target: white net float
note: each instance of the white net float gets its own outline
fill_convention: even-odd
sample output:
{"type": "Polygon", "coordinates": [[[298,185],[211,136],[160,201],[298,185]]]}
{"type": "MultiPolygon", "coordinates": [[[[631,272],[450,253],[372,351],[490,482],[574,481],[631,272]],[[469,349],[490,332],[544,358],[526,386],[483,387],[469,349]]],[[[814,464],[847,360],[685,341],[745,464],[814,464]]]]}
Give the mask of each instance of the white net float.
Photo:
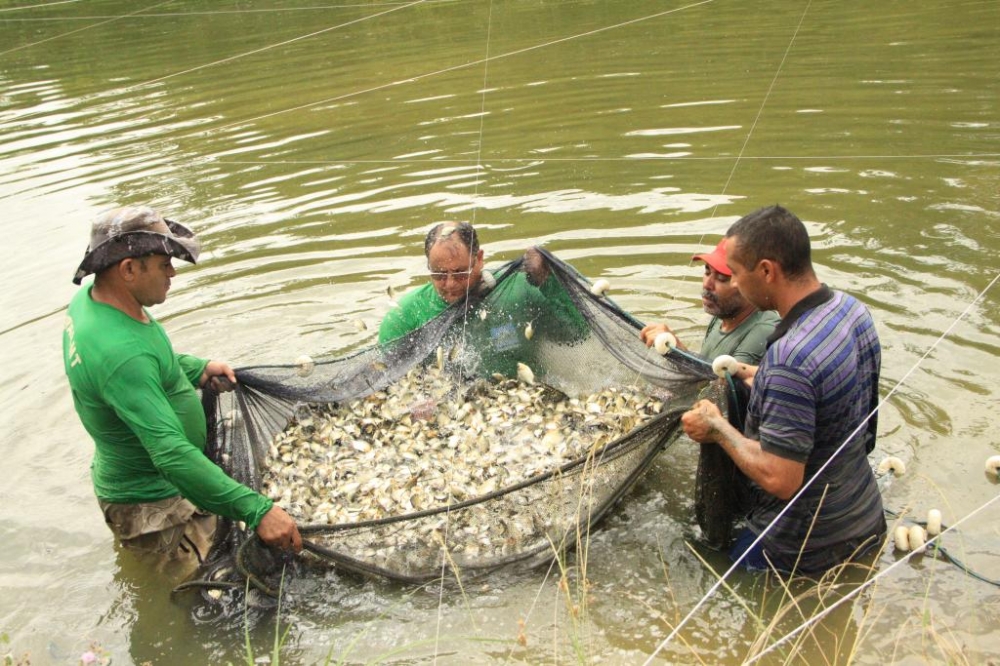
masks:
{"type": "Polygon", "coordinates": [[[295,359],[294,364],[297,369],[297,374],[302,377],[306,377],[312,374],[315,367],[315,363],[311,357],[307,355],[301,355],[295,359]]]}
{"type": "Polygon", "coordinates": [[[988,457],[985,463],[985,468],[986,472],[991,474],[995,476],[1000,476],[1000,455],[988,457]]]}
{"type": "Polygon", "coordinates": [[[664,355],[677,346],[677,339],[671,332],[662,332],[655,337],[654,342],[654,348],[659,354],[664,355]]]}
{"type": "Polygon", "coordinates": [[[923,527],[919,525],[914,525],[909,528],[908,534],[909,546],[912,551],[917,552],[921,552],[924,548],[926,540],[926,533],[923,527]]]}
{"type": "Polygon", "coordinates": [[[593,284],[590,291],[594,295],[598,297],[604,296],[611,284],[605,279],[597,279],[593,284]]]}
{"type": "Polygon", "coordinates": [[[726,374],[734,375],[739,370],[739,363],[732,355],[720,355],[713,360],[712,367],[714,373],[721,378],[725,378],[726,374]]]}
{"type": "Polygon", "coordinates": [[[882,476],[891,470],[896,477],[905,474],[906,469],[905,465],[901,459],[895,456],[887,456],[877,465],[877,473],[882,476]]]}
{"type": "Polygon", "coordinates": [[[942,521],[942,515],[940,511],[936,509],[932,509],[928,511],[926,530],[928,535],[933,536],[939,535],[941,531],[942,521]]]}
{"type": "Polygon", "coordinates": [[[899,524],[894,531],[894,544],[896,549],[902,552],[907,552],[910,550],[909,539],[909,531],[907,527],[899,524]]]}

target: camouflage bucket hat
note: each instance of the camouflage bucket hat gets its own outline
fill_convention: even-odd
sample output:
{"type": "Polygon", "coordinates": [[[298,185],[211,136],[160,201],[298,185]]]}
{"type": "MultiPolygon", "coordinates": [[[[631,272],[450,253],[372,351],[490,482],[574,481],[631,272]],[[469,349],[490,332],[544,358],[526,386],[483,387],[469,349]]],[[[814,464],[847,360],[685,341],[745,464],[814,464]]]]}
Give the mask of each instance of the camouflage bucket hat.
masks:
{"type": "Polygon", "coordinates": [[[164,219],[160,214],[151,208],[143,206],[118,208],[103,213],[95,221],[91,230],[90,242],[84,257],[73,278],[73,282],[78,286],[87,275],[99,272],[123,259],[163,253],[195,264],[200,252],[200,245],[191,229],[179,223],[164,219]]]}

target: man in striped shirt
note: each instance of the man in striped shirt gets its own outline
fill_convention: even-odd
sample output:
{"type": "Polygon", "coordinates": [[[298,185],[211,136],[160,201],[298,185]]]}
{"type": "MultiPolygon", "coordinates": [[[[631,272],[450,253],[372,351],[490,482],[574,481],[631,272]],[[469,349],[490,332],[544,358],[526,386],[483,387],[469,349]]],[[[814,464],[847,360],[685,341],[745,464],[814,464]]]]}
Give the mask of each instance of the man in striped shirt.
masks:
{"type": "Polygon", "coordinates": [[[880,345],[871,315],[862,303],[819,282],[812,267],[808,233],[798,217],[778,205],[757,210],[736,222],[726,234],[726,249],[733,282],[746,299],[761,309],[776,310],[781,317],[759,367],[742,371],[753,381],[748,413],[743,434],[732,427],[714,404],[701,400],[681,419],[686,433],[695,441],[720,445],[750,480],[750,504],[746,527],[738,537],[731,555],[750,569],[772,568],[786,572],[816,573],[857,556],[883,540],[886,528],[881,499],[867,456],[875,444],[880,345]]]}

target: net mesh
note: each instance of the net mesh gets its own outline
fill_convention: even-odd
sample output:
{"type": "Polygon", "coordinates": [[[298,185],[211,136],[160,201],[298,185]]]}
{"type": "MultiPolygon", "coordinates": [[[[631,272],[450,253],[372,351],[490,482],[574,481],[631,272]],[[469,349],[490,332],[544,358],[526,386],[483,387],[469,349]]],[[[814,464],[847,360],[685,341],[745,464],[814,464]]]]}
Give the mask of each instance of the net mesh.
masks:
{"type": "MultiPolygon", "coordinates": [[[[402,338],[344,355],[293,364],[249,367],[237,371],[239,385],[230,393],[204,395],[210,435],[206,453],[238,481],[268,494],[299,521],[309,559],[355,572],[408,582],[476,575],[515,563],[540,563],[573,546],[632,486],[660,450],[678,434],[680,414],[702,394],[710,394],[726,409],[726,386],[714,381],[710,363],[678,349],[662,356],[641,343],[638,322],[606,296],[593,294],[590,282],[546,250],[540,250],[560,288],[549,302],[511,299],[524,275],[521,260],[508,263],[494,273],[496,285],[486,294],[473,294],[402,338]]],[[[217,541],[214,561],[235,556],[243,574],[261,589],[273,594],[279,582],[278,558],[238,525],[227,522],[217,541]]],[[[717,489],[726,484],[716,479],[699,485],[701,500],[713,505],[717,489]]],[[[700,513],[698,521],[732,524],[732,513],[700,513]]]]}

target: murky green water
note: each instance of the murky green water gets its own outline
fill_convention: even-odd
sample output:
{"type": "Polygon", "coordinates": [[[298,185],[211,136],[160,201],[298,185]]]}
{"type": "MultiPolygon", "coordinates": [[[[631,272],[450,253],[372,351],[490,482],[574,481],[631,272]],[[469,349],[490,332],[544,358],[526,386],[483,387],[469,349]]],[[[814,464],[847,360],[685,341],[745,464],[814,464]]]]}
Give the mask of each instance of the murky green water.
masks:
{"type": "MultiPolygon", "coordinates": [[[[997,487],[982,472],[986,457],[1000,452],[997,432],[1000,244],[1000,5],[992,1],[939,3],[464,0],[413,2],[32,2],[0,2],[0,222],[5,248],[0,314],[3,475],[0,579],[0,653],[29,654],[31,663],[75,663],[93,642],[116,664],[245,662],[242,616],[224,620],[190,612],[191,597],[169,598],[168,584],[115,552],[92,495],[88,472],[92,445],[75,417],[58,350],[63,312],[94,214],[113,205],[148,203],[197,228],[206,248],[201,264],[183,268],[167,302],[155,310],[179,349],[245,366],[366,345],[388,305],[386,285],[402,290],[423,281],[422,235],[435,220],[467,218],[480,227],[489,262],[501,262],[540,242],[591,278],[609,278],[617,301],[643,320],[669,319],[687,340],[698,340],[705,322],[692,253],[713,244],[735,218],[761,205],[780,201],[808,223],[821,279],[862,297],[876,316],[885,349],[878,451],[906,458],[909,472],[886,489],[886,506],[923,516],[938,507],[949,524],[965,519],[947,545],[978,572],[1000,579],[997,487]]],[[[546,571],[511,572],[457,593],[338,578],[325,579],[281,616],[290,628],[283,663],[391,661],[458,663],[641,663],[659,646],[657,661],[739,663],[761,631],[744,604],[770,623],[781,589],[746,575],[707,600],[676,639],[660,644],[715,581],[688,546],[695,448],[682,440],[670,450],[593,537],[586,559],[590,593],[576,617],[567,608],[583,600],[578,587],[564,594],[546,571]]],[[[888,551],[875,564],[884,575],[858,606],[837,611],[799,651],[809,662],[851,655],[860,663],[967,660],[979,664],[1000,658],[1000,593],[928,557],[900,564],[888,551]]],[[[271,649],[275,615],[252,611],[250,637],[258,656],[271,649]]],[[[801,623],[794,613],[780,620],[774,640],[801,623]]]]}

